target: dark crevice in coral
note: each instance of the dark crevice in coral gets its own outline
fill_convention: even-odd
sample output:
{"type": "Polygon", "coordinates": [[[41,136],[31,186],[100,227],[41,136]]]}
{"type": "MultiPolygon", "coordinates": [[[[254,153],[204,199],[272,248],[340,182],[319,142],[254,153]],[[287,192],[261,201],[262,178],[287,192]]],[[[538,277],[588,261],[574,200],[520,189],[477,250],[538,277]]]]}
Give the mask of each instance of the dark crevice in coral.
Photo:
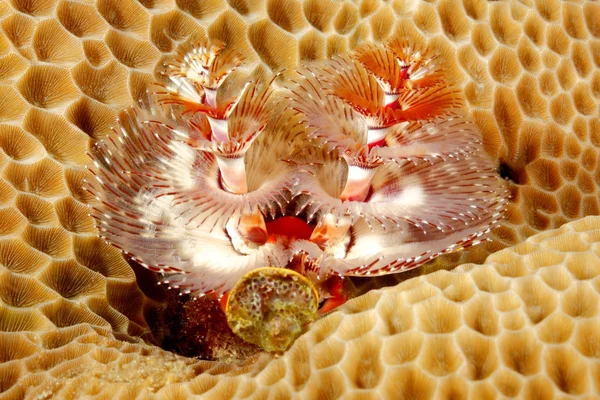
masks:
{"type": "Polygon", "coordinates": [[[515,168],[504,162],[502,162],[499,166],[497,170],[499,174],[502,178],[506,179],[516,184],[523,184],[525,179],[524,171],[518,170],[515,168]]]}
{"type": "Polygon", "coordinates": [[[261,350],[257,347],[245,342],[234,334],[228,326],[225,314],[217,300],[207,296],[196,299],[187,294],[180,294],[180,290],[170,290],[159,284],[162,278],[160,274],[149,270],[130,259],[128,261],[135,274],[138,287],[149,299],[159,304],[151,307],[144,311],[144,317],[149,326],[152,333],[152,338],[145,338],[148,342],[159,345],[163,349],[187,357],[191,357],[206,360],[226,362],[247,359],[261,350]]]}
{"type": "Polygon", "coordinates": [[[220,306],[218,301],[207,296],[196,299],[192,298],[188,295],[180,295],[175,291],[169,291],[167,306],[165,313],[166,327],[170,333],[163,342],[162,348],[187,357],[194,357],[205,360],[217,360],[223,362],[246,359],[261,351],[257,346],[247,343],[233,333],[227,323],[226,317],[220,306]]]}

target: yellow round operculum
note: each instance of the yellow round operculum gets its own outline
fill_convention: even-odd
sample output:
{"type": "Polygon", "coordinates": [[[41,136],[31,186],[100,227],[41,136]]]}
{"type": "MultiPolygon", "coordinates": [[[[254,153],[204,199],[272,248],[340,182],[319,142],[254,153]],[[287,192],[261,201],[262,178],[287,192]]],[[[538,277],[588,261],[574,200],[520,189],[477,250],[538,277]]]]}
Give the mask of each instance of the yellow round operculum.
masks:
{"type": "Polygon", "coordinates": [[[257,345],[269,352],[277,352],[287,350],[302,332],[304,327],[316,318],[319,303],[317,291],[311,282],[299,273],[289,269],[273,267],[265,267],[251,271],[241,278],[230,293],[227,301],[226,310],[227,321],[233,332],[246,341],[257,345]]]}

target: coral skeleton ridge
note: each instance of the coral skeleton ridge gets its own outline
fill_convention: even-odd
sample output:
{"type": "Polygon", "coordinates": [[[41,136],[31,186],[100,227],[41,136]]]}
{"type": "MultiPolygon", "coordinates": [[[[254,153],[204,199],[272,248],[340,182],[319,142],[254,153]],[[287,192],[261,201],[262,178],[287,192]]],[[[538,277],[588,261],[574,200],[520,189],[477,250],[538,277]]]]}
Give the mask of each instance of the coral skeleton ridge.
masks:
{"type": "MultiPolygon", "coordinates": [[[[394,397],[517,398],[598,397],[598,348],[599,261],[600,167],[600,5],[599,1],[309,0],[119,0],[0,0],[0,398],[291,398],[394,397]],[[284,161],[266,157],[259,163],[243,163],[247,180],[214,180],[228,205],[233,191],[257,193],[269,173],[286,187],[287,171],[304,171],[315,201],[311,209],[324,224],[308,254],[329,237],[343,237],[345,211],[339,203],[371,199],[362,182],[381,188],[398,164],[389,160],[418,153],[420,142],[407,143],[390,127],[401,110],[384,111],[406,89],[422,94],[402,102],[416,101],[424,93],[435,98],[442,111],[458,114],[437,127],[452,133],[457,126],[478,137],[511,191],[505,216],[489,234],[492,240],[436,258],[433,262],[404,273],[353,281],[359,290],[376,289],[349,301],[312,324],[280,358],[261,353],[241,362],[200,361],[161,349],[175,346],[165,323],[172,299],[150,270],[128,263],[119,250],[101,240],[87,207],[97,202],[82,184],[96,179],[86,168],[91,142],[109,142],[118,117],[124,130],[159,131],[164,139],[179,134],[163,124],[173,120],[169,114],[153,123],[139,125],[137,120],[191,103],[217,106],[218,113],[199,120],[187,119],[204,133],[213,123],[218,136],[223,115],[245,132],[228,148],[202,134],[160,144],[163,159],[177,150],[178,169],[201,151],[213,169],[241,170],[240,163],[217,162],[219,154],[245,150],[244,159],[259,159],[277,130],[325,144],[326,153],[311,151],[300,157],[321,160],[306,164],[290,156],[284,161]],[[260,131],[261,122],[252,127],[227,104],[237,96],[264,96],[283,107],[294,89],[291,79],[305,91],[317,79],[332,116],[344,120],[344,136],[333,135],[321,110],[300,98],[286,111],[297,123],[292,131],[270,117],[258,137],[244,133],[260,131]],[[204,92],[183,83],[218,53],[223,56],[204,92]],[[178,104],[148,103],[146,90],[154,83],[157,100],[168,87],[178,87],[178,104]],[[349,171],[350,163],[377,167],[377,174],[350,181],[338,171],[349,171]],[[177,58],[185,43],[225,44],[186,59],[177,58]],[[384,44],[397,37],[396,50],[414,45],[429,51],[420,56],[385,50],[384,44]],[[374,89],[356,96],[344,84],[346,76],[365,76],[360,87],[374,89]],[[436,92],[440,75],[453,85],[436,92]],[[370,146],[384,133],[387,146],[370,146]],[[409,154],[392,153],[386,147],[404,148],[409,154]],[[118,112],[144,98],[142,106],[118,112]],[[428,272],[462,264],[452,271],[428,272]],[[330,68],[315,67],[328,58],[330,68]],[[471,122],[457,111],[466,108],[471,122]],[[332,169],[339,181],[326,178],[332,169]],[[406,64],[389,62],[404,57],[406,64]]],[[[252,211],[230,224],[230,232],[239,234],[239,249],[231,248],[232,258],[256,251],[246,239],[263,240],[264,230],[241,228],[272,224],[268,216],[294,194],[284,191],[258,214],[252,211]]],[[[450,140],[435,153],[460,156],[449,149],[473,151],[450,140]]],[[[409,122],[402,131],[427,132],[427,123],[409,122]]],[[[204,335],[182,317],[186,333],[204,335]]],[[[260,121],[264,110],[254,108],[252,121],[260,121]]],[[[176,178],[184,187],[191,177],[183,173],[176,178]]],[[[337,280],[320,291],[339,289],[337,280]]],[[[232,355],[228,346],[214,357],[232,355]]],[[[230,233],[218,239],[230,244],[230,233]]],[[[361,209],[370,220],[373,210],[361,209]]]]}

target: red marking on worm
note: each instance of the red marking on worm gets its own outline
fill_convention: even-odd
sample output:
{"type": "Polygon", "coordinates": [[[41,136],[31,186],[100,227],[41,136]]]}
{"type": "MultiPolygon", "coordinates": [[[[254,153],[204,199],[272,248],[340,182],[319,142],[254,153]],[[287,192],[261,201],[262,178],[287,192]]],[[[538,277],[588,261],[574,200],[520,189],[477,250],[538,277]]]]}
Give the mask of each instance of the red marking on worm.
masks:
{"type": "Polygon", "coordinates": [[[313,228],[303,220],[299,218],[291,216],[285,216],[266,223],[267,230],[269,237],[267,242],[272,243],[276,241],[278,237],[284,237],[291,241],[296,239],[309,240],[313,232],[313,228]]]}

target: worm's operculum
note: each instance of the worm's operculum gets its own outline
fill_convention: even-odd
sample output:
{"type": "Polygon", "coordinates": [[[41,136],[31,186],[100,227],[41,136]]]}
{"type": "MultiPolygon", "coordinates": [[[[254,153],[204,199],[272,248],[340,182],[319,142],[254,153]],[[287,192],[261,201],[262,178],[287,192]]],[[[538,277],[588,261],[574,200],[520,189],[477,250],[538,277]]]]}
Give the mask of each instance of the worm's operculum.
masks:
{"type": "Polygon", "coordinates": [[[228,323],[232,331],[248,342],[256,344],[265,350],[271,352],[278,352],[287,350],[302,331],[306,325],[316,318],[319,301],[317,291],[310,281],[300,274],[289,269],[266,267],[257,269],[245,275],[236,285],[230,293],[227,301],[226,312],[228,323]]]}

